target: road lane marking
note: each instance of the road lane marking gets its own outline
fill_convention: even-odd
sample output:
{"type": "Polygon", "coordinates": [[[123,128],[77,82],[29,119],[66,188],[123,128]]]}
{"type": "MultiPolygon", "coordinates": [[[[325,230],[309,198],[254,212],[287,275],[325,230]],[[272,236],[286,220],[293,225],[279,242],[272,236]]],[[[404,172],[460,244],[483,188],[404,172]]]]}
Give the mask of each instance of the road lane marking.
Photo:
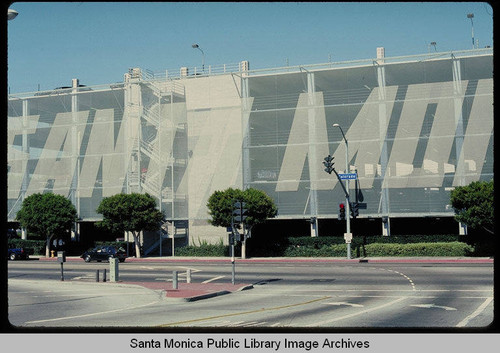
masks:
{"type": "Polygon", "coordinates": [[[181,325],[186,324],[203,321],[207,321],[222,318],[234,316],[250,314],[263,312],[267,311],[278,310],[294,307],[305,305],[316,302],[332,298],[330,296],[326,296],[321,298],[307,301],[305,302],[287,305],[275,307],[268,308],[264,308],[253,310],[242,312],[233,313],[220,315],[209,317],[176,322],[159,325],[158,327],[164,327],[181,325]]]}
{"type": "Polygon", "coordinates": [[[433,304],[414,304],[409,306],[423,308],[436,308],[443,309],[447,311],[456,311],[457,309],[452,307],[442,306],[437,305],[433,304]]]}
{"type": "Polygon", "coordinates": [[[57,321],[64,320],[80,318],[93,316],[106,314],[123,311],[131,310],[148,306],[161,302],[157,300],[146,304],[135,306],[123,308],[112,310],[99,312],[87,314],[71,316],[55,318],[42,320],[30,321],[25,322],[25,324],[36,324],[40,323],[57,321]]]}
{"type": "Polygon", "coordinates": [[[323,304],[328,305],[343,306],[360,307],[364,307],[364,305],[352,303],[344,302],[331,302],[327,303],[323,303],[323,304]]]}
{"type": "MultiPolygon", "coordinates": [[[[67,294],[61,294],[41,295],[33,295],[29,297],[32,298],[39,298],[37,297],[46,298],[69,297],[82,297],[84,298],[90,295],[96,295],[93,298],[104,296],[107,296],[116,295],[116,292],[101,292],[97,293],[93,292],[91,293],[87,293],[67,294]]],[[[132,292],[129,294],[134,295],[140,295],[145,293],[141,291],[137,291],[139,292],[132,292]]]]}
{"type": "Polygon", "coordinates": [[[465,327],[469,322],[471,320],[483,312],[485,309],[493,299],[493,297],[489,297],[471,314],[466,317],[465,319],[458,323],[456,327],[465,327]]]}
{"type": "Polygon", "coordinates": [[[410,285],[412,286],[412,290],[414,291],[416,290],[415,285],[412,279],[405,274],[395,270],[381,268],[379,269],[388,271],[393,272],[402,276],[409,281],[410,285]]]}
{"type": "Polygon", "coordinates": [[[221,276],[215,277],[205,281],[202,282],[200,282],[205,284],[219,279],[226,277],[223,275],[221,276]]]}
{"type": "Polygon", "coordinates": [[[155,270],[156,268],[155,267],[147,266],[141,266],[138,268],[141,268],[151,270],[155,270]]]}
{"type": "Polygon", "coordinates": [[[381,309],[385,307],[390,306],[399,302],[403,300],[407,299],[407,297],[401,297],[396,300],[389,302],[379,306],[368,309],[362,310],[358,312],[339,317],[307,325],[304,327],[314,327],[322,325],[331,323],[337,321],[350,318],[368,313],[374,311],[381,309]]]}
{"type": "MultiPolygon", "coordinates": [[[[446,296],[424,295],[417,295],[413,296],[409,296],[409,298],[424,299],[434,299],[438,298],[449,299],[447,298],[456,299],[485,299],[490,297],[488,296],[446,296]]],[[[348,293],[344,294],[333,294],[334,297],[341,298],[398,298],[401,296],[396,294],[394,295],[386,294],[388,295],[379,295],[351,294],[348,293]]],[[[304,291],[308,294],[283,294],[283,296],[290,297],[303,297],[307,295],[309,297],[323,297],[325,294],[311,294],[310,291],[304,291]]],[[[246,296],[263,297],[267,297],[270,293],[247,293],[246,296]]],[[[397,293],[398,291],[394,291],[397,293]]]]}

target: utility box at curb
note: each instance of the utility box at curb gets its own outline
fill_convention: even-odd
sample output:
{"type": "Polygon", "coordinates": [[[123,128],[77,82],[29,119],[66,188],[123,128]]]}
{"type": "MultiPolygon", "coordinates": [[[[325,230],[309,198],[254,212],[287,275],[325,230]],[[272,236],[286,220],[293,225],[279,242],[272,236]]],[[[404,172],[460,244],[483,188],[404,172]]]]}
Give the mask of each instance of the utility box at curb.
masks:
{"type": "Polygon", "coordinates": [[[115,258],[111,258],[109,261],[110,267],[110,280],[111,282],[115,282],[119,281],[119,260],[115,258]]]}

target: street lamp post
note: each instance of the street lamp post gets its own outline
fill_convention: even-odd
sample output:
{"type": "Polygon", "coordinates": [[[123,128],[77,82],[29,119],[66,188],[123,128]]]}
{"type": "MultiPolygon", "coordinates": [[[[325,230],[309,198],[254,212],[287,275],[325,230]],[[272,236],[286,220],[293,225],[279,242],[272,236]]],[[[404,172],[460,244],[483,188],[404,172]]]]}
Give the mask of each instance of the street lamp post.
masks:
{"type": "Polygon", "coordinates": [[[434,47],[435,51],[437,51],[436,47],[437,43],[433,41],[434,42],[430,42],[428,49],[429,53],[431,52],[431,49],[430,49],[432,45],[434,47]]]}
{"type": "Polygon", "coordinates": [[[9,8],[8,11],[8,20],[12,20],[17,17],[18,13],[16,10],[12,9],[9,8]]]}
{"type": "MultiPolygon", "coordinates": [[[[349,179],[345,179],[346,199],[345,211],[346,215],[346,233],[351,233],[350,222],[350,211],[349,188],[349,179]]],[[[333,127],[338,127],[342,134],[343,138],[345,142],[345,151],[346,169],[345,174],[349,173],[349,165],[348,142],[344,133],[340,125],[338,124],[333,124],[333,127]]],[[[351,260],[351,244],[349,241],[347,244],[347,258],[351,260]]]]}
{"type": "Polygon", "coordinates": [[[205,55],[203,51],[199,46],[198,44],[192,44],[192,48],[200,50],[202,54],[202,71],[204,72],[205,55]]]}
{"type": "Polygon", "coordinates": [[[471,21],[472,31],[472,49],[474,49],[475,45],[474,32],[473,21],[474,15],[473,13],[469,13],[468,15],[467,13],[467,19],[468,17],[471,21]]]}

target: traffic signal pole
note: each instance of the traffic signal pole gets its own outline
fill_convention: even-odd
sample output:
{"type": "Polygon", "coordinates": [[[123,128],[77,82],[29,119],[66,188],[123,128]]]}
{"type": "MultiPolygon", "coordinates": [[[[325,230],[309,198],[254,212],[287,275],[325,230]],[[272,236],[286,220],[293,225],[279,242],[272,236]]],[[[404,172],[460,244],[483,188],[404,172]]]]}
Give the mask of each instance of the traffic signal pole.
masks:
{"type": "MultiPolygon", "coordinates": [[[[349,186],[349,179],[345,179],[346,199],[346,233],[351,233],[350,222],[350,207],[349,186]]],[[[347,174],[350,172],[348,156],[348,144],[347,140],[344,135],[344,134],[341,128],[342,134],[344,137],[345,143],[346,149],[345,147],[346,155],[346,169],[345,173],[347,174]]],[[[349,241],[347,244],[347,259],[351,259],[351,244],[349,241]]]]}
{"type": "MultiPolygon", "coordinates": [[[[350,209],[349,186],[349,179],[347,178],[345,182],[345,187],[343,186],[339,176],[337,172],[333,169],[343,188],[346,196],[346,203],[345,207],[346,215],[346,233],[350,235],[351,234],[350,219],[350,209]]],[[[333,124],[333,127],[338,127],[340,130],[345,143],[345,161],[346,159],[345,168],[345,174],[348,174],[350,168],[349,163],[348,142],[343,130],[339,124],[333,124]]],[[[351,260],[351,245],[350,240],[347,244],[347,258],[351,260]]]]}

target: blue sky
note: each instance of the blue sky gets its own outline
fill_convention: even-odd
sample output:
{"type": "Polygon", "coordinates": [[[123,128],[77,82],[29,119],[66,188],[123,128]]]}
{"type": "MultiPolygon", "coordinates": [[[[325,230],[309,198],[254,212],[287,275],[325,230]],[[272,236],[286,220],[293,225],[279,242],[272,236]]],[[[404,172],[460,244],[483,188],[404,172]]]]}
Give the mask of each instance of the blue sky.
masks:
{"type": "Polygon", "coordinates": [[[377,46],[386,47],[386,57],[427,53],[430,42],[436,42],[437,51],[472,49],[471,23],[466,14],[474,13],[474,32],[480,48],[493,45],[493,10],[487,2],[461,2],[341,3],[333,2],[307,3],[285,2],[253,3],[225,2],[221,3],[131,2],[14,2],[10,7],[20,13],[16,18],[8,22],[8,85],[11,93],[41,90],[70,85],[72,78],[79,78],[82,85],[97,85],[123,81],[123,74],[133,67],[140,67],[159,72],[184,66],[201,66],[202,53],[190,46],[197,42],[205,54],[205,66],[237,63],[249,59],[251,69],[268,68],[289,65],[312,64],[336,61],[375,58],[377,46]]]}

